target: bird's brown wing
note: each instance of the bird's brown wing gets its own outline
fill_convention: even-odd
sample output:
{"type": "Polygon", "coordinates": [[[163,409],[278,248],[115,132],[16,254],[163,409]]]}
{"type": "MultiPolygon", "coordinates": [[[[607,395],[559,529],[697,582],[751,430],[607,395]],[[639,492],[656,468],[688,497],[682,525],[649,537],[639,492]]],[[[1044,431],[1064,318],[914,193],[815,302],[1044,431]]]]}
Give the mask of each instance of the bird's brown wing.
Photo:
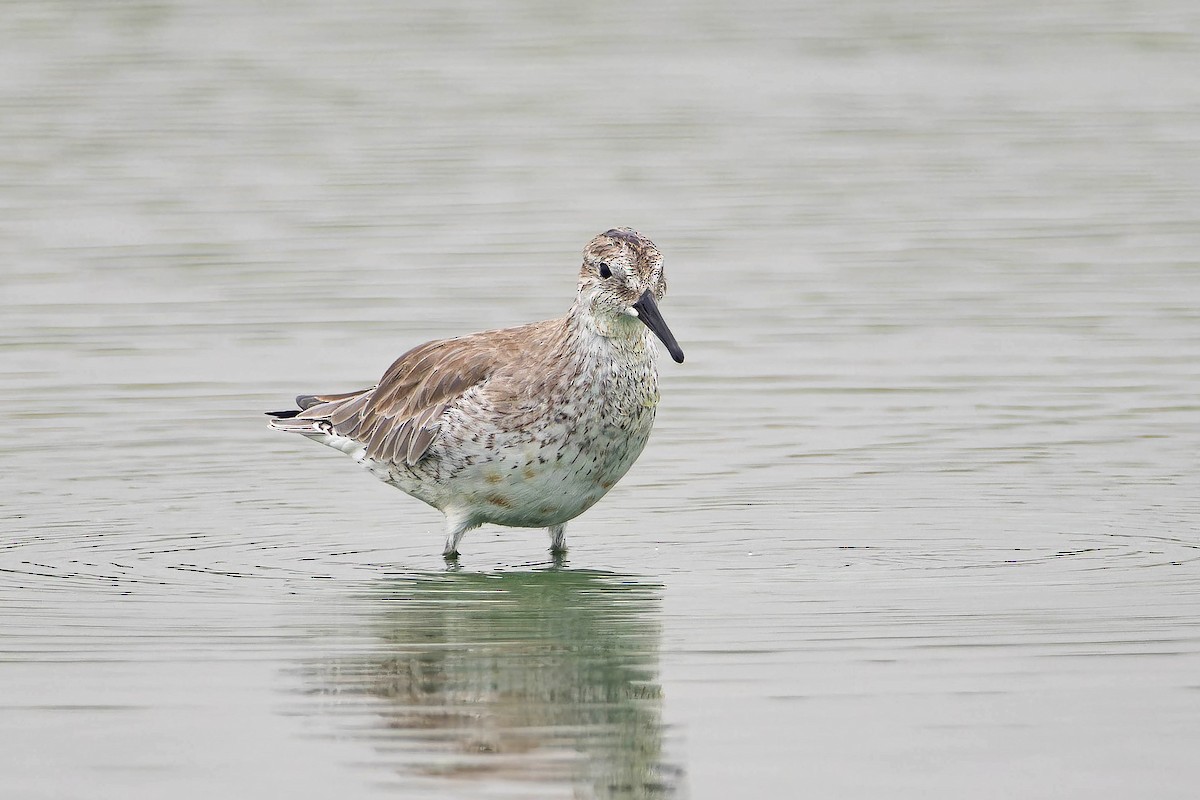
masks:
{"type": "Polygon", "coordinates": [[[294,418],[297,423],[303,420],[327,420],[335,434],[353,439],[366,445],[368,458],[411,466],[417,463],[437,436],[446,407],[473,387],[485,382],[502,356],[509,337],[475,335],[434,341],[417,346],[401,356],[390,366],[376,387],[342,395],[305,396],[297,400],[304,409],[294,418]]]}

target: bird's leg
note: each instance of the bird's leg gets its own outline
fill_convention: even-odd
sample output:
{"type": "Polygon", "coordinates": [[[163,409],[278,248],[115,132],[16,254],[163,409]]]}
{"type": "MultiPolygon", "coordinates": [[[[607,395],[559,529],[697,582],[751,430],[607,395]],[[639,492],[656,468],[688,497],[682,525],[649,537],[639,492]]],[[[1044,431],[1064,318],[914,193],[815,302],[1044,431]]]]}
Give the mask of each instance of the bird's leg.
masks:
{"type": "Polygon", "coordinates": [[[449,561],[457,560],[459,555],[458,545],[465,533],[477,526],[470,521],[469,517],[451,512],[446,512],[447,534],[445,546],[443,552],[443,557],[449,561]]]}
{"type": "Polygon", "coordinates": [[[567,550],[565,542],[565,537],[566,523],[558,525],[550,526],[548,529],[551,540],[550,550],[552,554],[559,555],[564,554],[567,550]]]}

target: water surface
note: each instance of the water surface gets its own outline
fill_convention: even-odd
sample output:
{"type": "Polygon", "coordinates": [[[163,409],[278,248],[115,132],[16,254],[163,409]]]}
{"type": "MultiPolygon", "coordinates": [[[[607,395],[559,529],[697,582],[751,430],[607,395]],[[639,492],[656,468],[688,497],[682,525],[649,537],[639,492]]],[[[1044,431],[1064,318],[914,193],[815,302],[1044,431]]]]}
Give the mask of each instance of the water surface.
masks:
{"type": "Polygon", "coordinates": [[[1144,3],[694,4],[676,10],[625,6],[296,4],[10,2],[0,23],[0,358],[9,433],[0,447],[0,767],[6,794],[21,798],[298,797],[1191,797],[1200,778],[1200,464],[1200,47],[1198,11],[1177,0],[1144,3]],[[689,358],[662,364],[662,402],[653,441],[626,480],[570,528],[567,564],[547,564],[545,532],[484,528],[466,537],[459,571],[444,569],[438,514],[368,477],[337,453],[266,431],[261,414],[300,393],[369,386],[398,353],[426,339],[550,317],[570,307],[580,249],[598,231],[627,223],[650,235],[666,254],[670,290],[662,309],[689,358]]]}

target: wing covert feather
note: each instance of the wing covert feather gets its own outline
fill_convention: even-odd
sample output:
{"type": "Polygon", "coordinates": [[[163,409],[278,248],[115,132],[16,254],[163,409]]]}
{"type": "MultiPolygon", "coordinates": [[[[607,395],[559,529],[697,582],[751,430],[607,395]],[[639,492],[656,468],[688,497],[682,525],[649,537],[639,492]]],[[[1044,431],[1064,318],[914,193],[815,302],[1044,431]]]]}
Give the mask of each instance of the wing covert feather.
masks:
{"type": "Polygon", "coordinates": [[[298,415],[305,418],[329,420],[334,433],[365,443],[368,457],[412,466],[425,454],[439,432],[441,418],[448,406],[471,388],[486,381],[495,367],[501,350],[496,341],[477,334],[460,338],[435,341],[420,345],[403,354],[390,366],[377,386],[357,393],[305,397],[315,401],[298,415]]]}
{"type": "MultiPolygon", "coordinates": [[[[368,457],[410,467],[418,462],[437,438],[446,409],[467,392],[496,378],[498,382],[489,391],[493,404],[499,407],[528,404],[527,391],[516,391],[507,376],[514,369],[524,369],[528,373],[541,374],[547,366],[541,363],[527,363],[528,354],[545,352],[547,342],[564,341],[569,332],[564,318],[540,323],[424,343],[406,352],[391,364],[376,387],[345,394],[304,396],[297,419],[328,421],[333,432],[365,444],[368,457]]],[[[561,351],[551,348],[551,358],[561,358],[561,351]]]]}

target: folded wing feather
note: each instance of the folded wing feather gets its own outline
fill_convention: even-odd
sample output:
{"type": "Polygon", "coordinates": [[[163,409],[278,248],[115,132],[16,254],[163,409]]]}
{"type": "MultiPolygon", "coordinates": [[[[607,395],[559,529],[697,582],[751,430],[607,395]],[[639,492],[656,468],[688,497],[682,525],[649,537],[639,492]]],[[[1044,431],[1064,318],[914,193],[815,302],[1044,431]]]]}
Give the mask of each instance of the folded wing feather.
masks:
{"type": "Polygon", "coordinates": [[[302,409],[295,420],[328,420],[334,433],[366,444],[368,458],[411,466],[418,462],[436,438],[442,416],[451,403],[471,388],[487,380],[496,361],[494,348],[479,336],[472,336],[430,342],[414,348],[398,358],[389,368],[378,385],[369,389],[338,395],[313,395],[296,398],[302,409]]]}

